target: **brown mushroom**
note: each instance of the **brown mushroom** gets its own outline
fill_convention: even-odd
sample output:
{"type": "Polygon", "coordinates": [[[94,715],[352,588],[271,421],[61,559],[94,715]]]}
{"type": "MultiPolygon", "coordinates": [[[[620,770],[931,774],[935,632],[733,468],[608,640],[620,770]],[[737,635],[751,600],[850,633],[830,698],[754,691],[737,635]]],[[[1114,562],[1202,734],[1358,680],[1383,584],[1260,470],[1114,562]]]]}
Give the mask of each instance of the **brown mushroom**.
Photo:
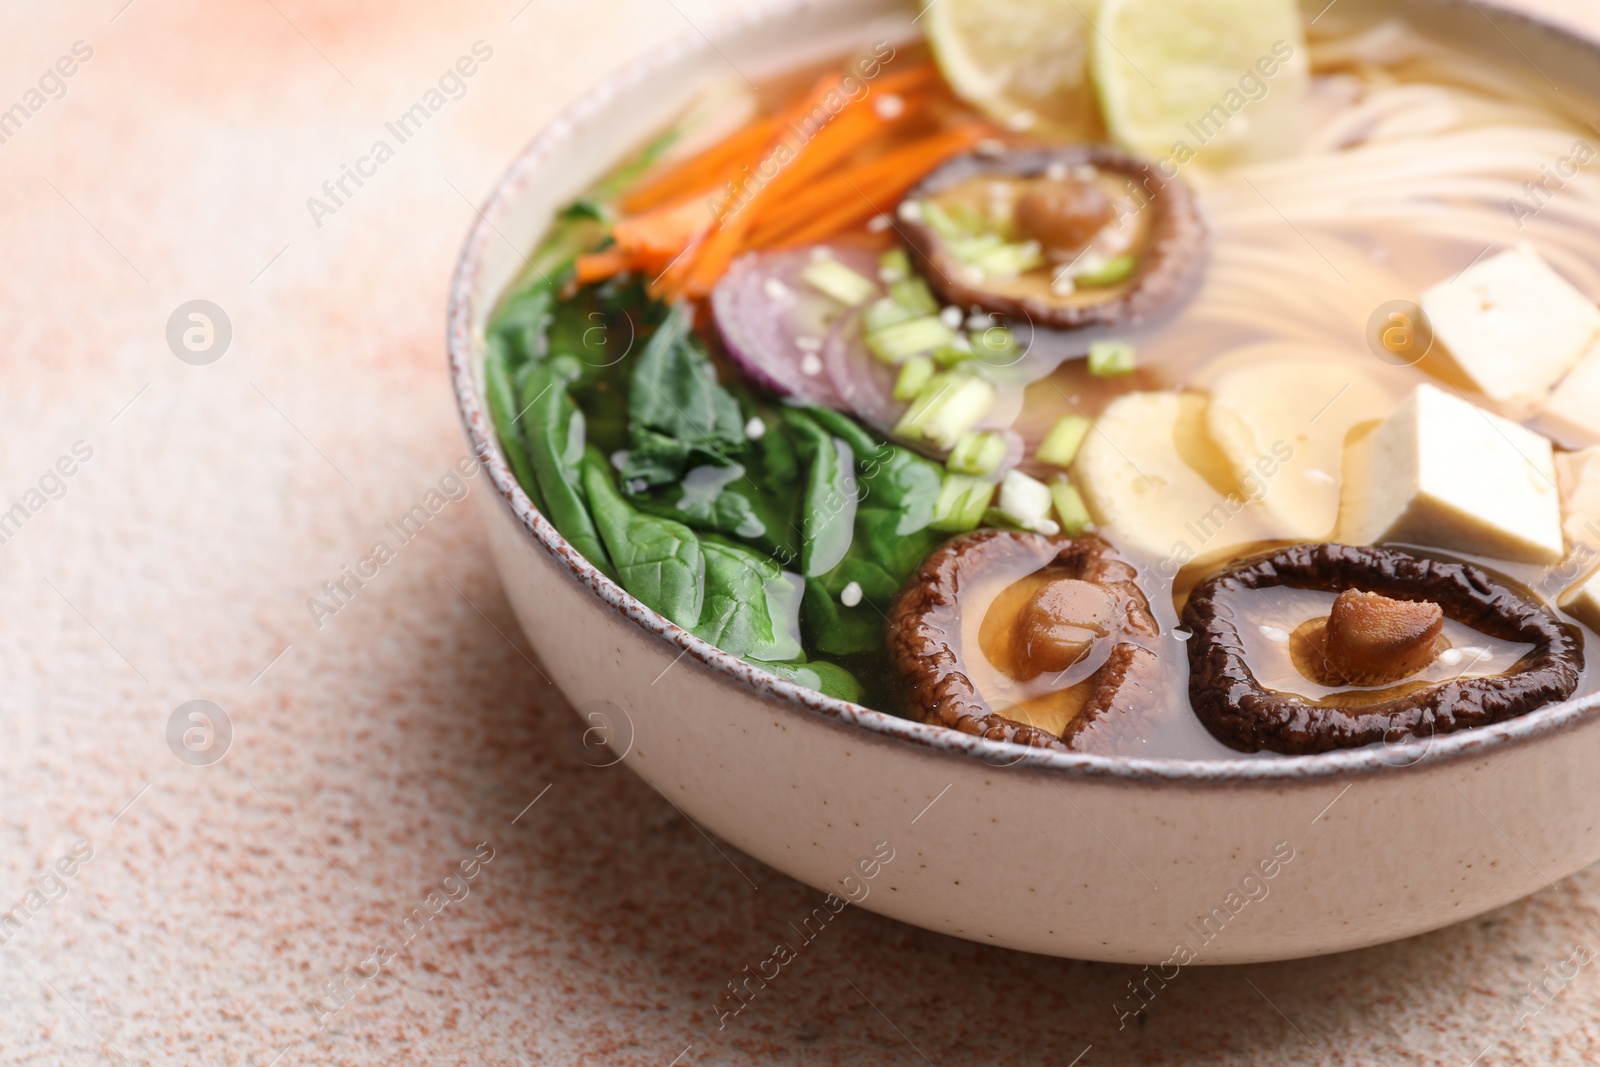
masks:
{"type": "Polygon", "coordinates": [[[1297,668],[1307,677],[1323,686],[1387,686],[1423,671],[1451,646],[1443,635],[1444,611],[1433,602],[1397,600],[1356,589],[1346,589],[1337,596],[1327,617],[1305,622],[1291,635],[1290,650],[1297,668]]]}
{"type": "MultiPolygon", "coordinates": [[[[1308,544],[1281,549],[1232,564],[1195,585],[1181,616],[1189,629],[1190,699],[1196,714],[1215,737],[1238,750],[1303,754],[1439,734],[1502,721],[1567,698],[1576,690],[1584,665],[1581,633],[1562,621],[1528,592],[1472,564],[1415,555],[1396,548],[1308,544]],[[1251,591],[1281,588],[1339,593],[1331,614],[1321,622],[1323,663],[1306,672],[1327,671],[1319,682],[1354,687],[1311,696],[1262,685],[1247,656],[1249,615],[1239,600],[1251,591]],[[1448,618],[1488,640],[1532,646],[1500,673],[1431,678],[1415,677],[1440,657],[1440,630],[1448,618]]],[[[1291,650],[1302,667],[1308,659],[1303,645],[1297,655],[1291,650]]],[[[1300,641],[1313,638],[1302,626],[1300,641]]]]}
{"type": "Polygon", "coordinates": [[[888,639],[891,657],[906,686],[910,717],[992,739],[1073,751],[1130,750],[1142,716],[1156,700],[1159,664],[1152,648],[1160,630],[1136,581],[1137,572],[1098,537],[1052,537],[1015,531],[987,530],[957,538],[927,558],[901,594],[889,616],[888,639]]]}
{"type": "Polygon", "coordinates": [[[1107,145],[1078,145],[959,156],[938,167],[906,195],[898,231],[929,282],[950,304],[974,306],[1043,327],[1069,329],[1091,325],[1136,324],[1189,290],[1205,256],[1206,231],[1193,196],[1181,179],[1163,176],[1155,166],[1107,145]]]}

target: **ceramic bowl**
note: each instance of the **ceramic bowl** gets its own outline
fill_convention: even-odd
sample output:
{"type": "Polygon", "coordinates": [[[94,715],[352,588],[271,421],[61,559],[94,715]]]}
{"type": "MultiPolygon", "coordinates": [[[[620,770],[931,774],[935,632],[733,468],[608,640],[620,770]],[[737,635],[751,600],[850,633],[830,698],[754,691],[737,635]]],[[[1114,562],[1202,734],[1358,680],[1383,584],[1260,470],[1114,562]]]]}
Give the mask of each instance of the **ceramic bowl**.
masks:
{"type": "MultiPolygon", "coordinates": [[[[1594,700],[1550,707],[1516,720],[1415,745],[1271,760],[1155,762],[1017,749],[840,702],[775,678],[712,647],[650,611],[582,559],[533,508],[498,451],[480,391],[484,320],[557,209],[673,116],[728,56],[752,79],[879,40],[900,41],[915,33],[916,7],[893,0],[818,0],[762,6],[703,35],[693,32],[609,78],[540,132],[495,187],[467,241],[452,286],[448,325],[449,366],[470,444],[486,461],[485,518],[492,552],[517,618],[549,674],[612,754],[705,830],[775,869],[873,912],[972,941],[1061,956],[1172,967],[1292,958],[1367,946],[1438,928],[1510,902],[1600,859],[1600,724],[1594,700]]],[[[1562,73],[1563,89],[1594,91],[1600,72],[1595,43],[1478,1],[1474,10],[1447,0],[1388,0],[1386,7],[1477,50],[1562,73]]]]}

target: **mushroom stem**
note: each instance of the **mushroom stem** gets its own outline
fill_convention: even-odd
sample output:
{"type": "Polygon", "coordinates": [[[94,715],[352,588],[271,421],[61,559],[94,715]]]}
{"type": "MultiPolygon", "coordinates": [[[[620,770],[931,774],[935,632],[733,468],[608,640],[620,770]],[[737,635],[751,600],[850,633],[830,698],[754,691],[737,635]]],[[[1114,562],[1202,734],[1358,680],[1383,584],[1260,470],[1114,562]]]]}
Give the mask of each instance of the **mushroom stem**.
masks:
{"type": "Polygon", "coordinates": [[[1442,635],[1444,613],[1437,603],[1394,599],[1349,588],[1338,595],[1328,617],[1297,628],[1290,646],[1298,669],[1310,679],[1324,685],[1384,686],[1403,680],[1427,668],[1450,644],[1442,635]]]}

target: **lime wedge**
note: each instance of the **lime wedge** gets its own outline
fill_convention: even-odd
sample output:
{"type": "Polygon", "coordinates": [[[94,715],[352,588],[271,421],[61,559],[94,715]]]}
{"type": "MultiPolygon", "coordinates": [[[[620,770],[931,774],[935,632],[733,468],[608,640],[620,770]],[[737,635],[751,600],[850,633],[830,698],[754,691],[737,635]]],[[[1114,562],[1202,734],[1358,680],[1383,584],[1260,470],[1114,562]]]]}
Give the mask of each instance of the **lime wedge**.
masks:
{"type": "Polygon", "coordinates": [[[940,69],[958,95],[1009,129],[1046,136],[1080,140],[1096,138],[1103,132],[1089,72],[1091,21],[1099,0],[927,0],[920,18],[940,69]]]}
{"type": "Polygon", "coordinates": [[[1106,123],[1113,137],[1127,149],[1160,160],[1172,159],[1179,166],[1198,156],[1215,164],[1279,156],[1292,150],[1309,74],[1303,30],[1296,0],[1103,0],[1095,22],[1091,61],[1106,123]]]}

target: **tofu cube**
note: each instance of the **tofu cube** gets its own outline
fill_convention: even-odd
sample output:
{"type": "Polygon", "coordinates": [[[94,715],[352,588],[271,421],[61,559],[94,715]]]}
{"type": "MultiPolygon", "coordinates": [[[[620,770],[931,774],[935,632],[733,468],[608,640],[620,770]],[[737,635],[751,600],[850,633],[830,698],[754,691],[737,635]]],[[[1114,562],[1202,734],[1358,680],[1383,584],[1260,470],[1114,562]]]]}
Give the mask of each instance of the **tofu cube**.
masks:
{"type": "Polygon", "coordinates": [[[1560,605],[1562,609],[1592,629],[1600,631],[1600,569],[1569,590],[1561,599],[1560,605]]]}
{"type": "Polygon", "coordinates": [[[1600,555],[1600,446],[1555,455],[1557,482],[1560,491],[1563,529],[1570,554],[1582,547],[1600,555]]]}
{"type": "Polygon", "coordinates": [[[1544,417],[1550,421],[1553,432],[1574,442],[1589,443],[1600,442],[1600,341],[1592,346],[1557,387],[1544,408],[1544,417]]]}
{"type": "Polygon", "coordinates": [[[1435,285],[1422,294],[1421,305],[1431,323],[1436,340],[1444,344],[1460,368],[1486,396],[1524,414],[1544,403],[1551,389],[1582,357],[1600,330],[1600,309],[1543,261],[1531,246],[1524,244],[1472,265],[1457,278],[1435,285]]]}
{"type": "Polygon", "coordinates": [[[1340,539],[1355,545],[1394,540],[1513,562],[1554,563],[1563,557],[1561,514],[1551,442],[1521,425],[1489,413],[1432,385],[1419,385],[1392,415],[1347,451],[1344,489],[1341,500],[1340,539]]]}

